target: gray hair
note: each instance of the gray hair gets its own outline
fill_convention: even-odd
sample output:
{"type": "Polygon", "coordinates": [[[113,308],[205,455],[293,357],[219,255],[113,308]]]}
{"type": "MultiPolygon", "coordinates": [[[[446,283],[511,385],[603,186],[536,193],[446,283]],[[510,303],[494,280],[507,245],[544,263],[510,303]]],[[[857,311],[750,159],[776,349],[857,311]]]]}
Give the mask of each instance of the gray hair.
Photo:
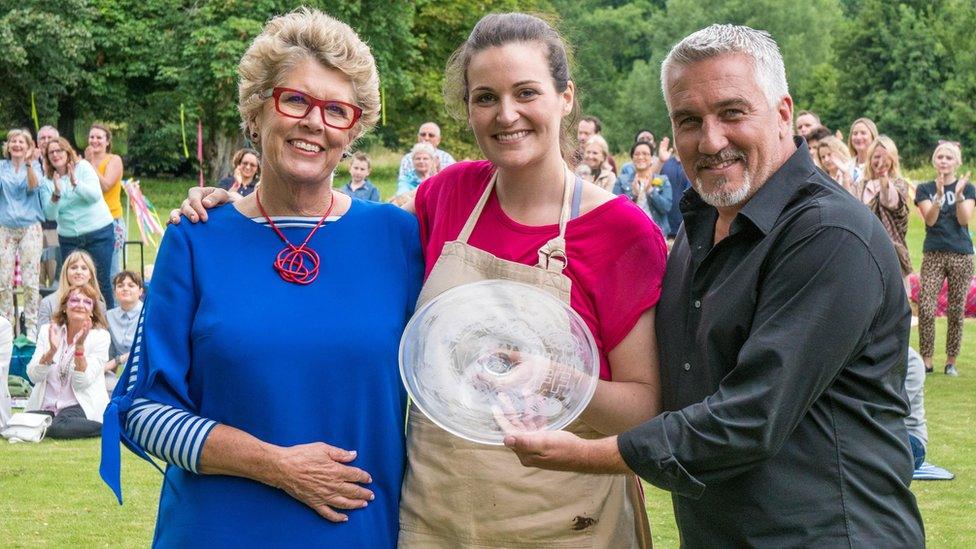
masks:
{"type": "Polygon", "coordinates": [[[430,144],[426,142],[422,142],[414,144],[411,150],[411,160],[415,154],[420,153],[424,153],[431,157],[431,160],[437,160],[436,149],[430,144]]]}
{"type": "Polygon", "coordinates": [[[664,60],[661,67],[661,84],[666,104],[670,110],[670,102],[667,92],[668,77],[675,66],[684,66],[697,62],[728,54],[744,54],[753,61],[756,82],[763,92],[771,106],[775,106],[783,97],[789,93],[784,64],[779,48],[769,33],[748,27],[728,24],[713,24],[686,37],[673,47],[664,60]]]}

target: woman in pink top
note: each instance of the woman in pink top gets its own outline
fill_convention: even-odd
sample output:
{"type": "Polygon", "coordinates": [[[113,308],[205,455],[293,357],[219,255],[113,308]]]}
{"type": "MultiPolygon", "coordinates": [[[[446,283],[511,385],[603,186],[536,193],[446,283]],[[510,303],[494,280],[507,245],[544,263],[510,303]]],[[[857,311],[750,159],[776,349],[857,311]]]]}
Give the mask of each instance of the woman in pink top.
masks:
{"type": "MultiPolygon", "coordinates": [[[[618,433],[654,416],[661,410],[653,320],[667,256],[663,235],[650,219],[627,199],[573,178],[564,158],[577,148],[572,140],[578,111],[563,40],[556,30],[538,18],[522,14],[495,14],[483,18],[450,60],[446,76],[453,90],[448,99],[462,108],[486,161],[456,163],[426,181],[406,208],[417,213],[425,252],[426,280],[419,304],[460,283],[498,277],[536,284],[572,305],[591,329],[600,351],[601,378],[591,404],[568,430],[590,439],[618,433]]],[[[548,547],[557,546],[640,547],[649,545],[646,515],[635,476],[567,473],[526,469],[508,448],[471,443],[442,431],[414,407],[410,413],[407,436],[408,464],[402,492],[399,547],[548,547]]],[[[199,200],[208,193],[191,192],[191,202],[183,205],[190,220],[206,217],[199,200]]],[[[219,190],[205,202],[209,207],[227,199],[219,190]]]]}

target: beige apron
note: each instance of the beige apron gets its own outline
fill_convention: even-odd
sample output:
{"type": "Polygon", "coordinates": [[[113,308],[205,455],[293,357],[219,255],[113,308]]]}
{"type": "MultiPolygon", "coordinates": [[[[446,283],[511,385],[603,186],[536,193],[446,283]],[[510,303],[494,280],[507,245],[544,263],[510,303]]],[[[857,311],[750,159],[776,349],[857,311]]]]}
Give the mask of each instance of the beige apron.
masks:
{"type": "MultiPolygon", "coordinates": [[[[651,547],[650,531],[636,475],[594,475],[548,471],[524,467],[509,448],[474,443],[454,436],[432,423],[419,409],[411,405],[407,431],[407,466],[401,498],[399,547],[407,549],[544,547],[549,548],[618,548],[651,547]]],[[[466,244],[495,185],[494,175],[455,241],[447,242],[421,292],[417,307],[457,285],[491,279],[503,279],[531,284],[545,290],[569,304],[571,280],[561,273],[566,266],[565,235],[574,185],[573,175],[567,168],[559,234],[540,249],[537,267],[504,260],[466,244]]],[[[597,438],[601,435],[578,420],[566,429],[585,438],[597,438]]]]}

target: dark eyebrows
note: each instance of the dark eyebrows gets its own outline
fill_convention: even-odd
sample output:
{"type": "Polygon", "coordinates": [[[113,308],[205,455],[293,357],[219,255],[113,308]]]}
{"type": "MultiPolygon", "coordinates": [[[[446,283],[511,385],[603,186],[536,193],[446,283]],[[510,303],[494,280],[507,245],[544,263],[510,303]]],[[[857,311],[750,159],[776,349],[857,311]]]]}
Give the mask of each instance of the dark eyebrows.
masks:
{"type": "MultiPolygon", "coordinates": [[[[748,101],[742,98],[735,97],[719,101],[710,106],[708,110],[723,110],[729,108],[738,108],[742,110],[749,111],[753,110],[752,104],[748,101]]],[[[678,109],[670,113],[670,119],[675,120],[687,116],[696,116],[696,112],[689,109],[678,109]]]]}
{"type": "MultiPolygon", "coordinates": [[[[535,85],[540,85],[543,83],[535,80],[523,80],[515,83],[510,87],[517,88],[522,86],[534,84],[535,85]]],[[[491,86],[481,85],[483,86],[478,86],[472,89],[471,92],[484,91],[494,91],[491,86]]]]}

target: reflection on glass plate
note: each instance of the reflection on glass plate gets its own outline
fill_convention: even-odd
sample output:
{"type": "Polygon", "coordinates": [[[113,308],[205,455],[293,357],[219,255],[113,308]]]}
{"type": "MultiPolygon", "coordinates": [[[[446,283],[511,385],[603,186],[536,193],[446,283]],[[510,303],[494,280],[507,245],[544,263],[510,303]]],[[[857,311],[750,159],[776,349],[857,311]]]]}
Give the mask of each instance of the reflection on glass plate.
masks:
{"type": "Polygon", "coordinates": [[[592,335],[579,315],[566,304],[541,289],[525,284],[501,280],[490,280],[458,286],[441,294],[420,308],[408,324],[401,339],[399,356],[401,376],[412,400],[433,422],[455,435],[475,442],[499,445],[507,432],[523,430],[557,430],[566,426],[580,414],[592,397],[599,377],[599,355],[592,335]]]}

